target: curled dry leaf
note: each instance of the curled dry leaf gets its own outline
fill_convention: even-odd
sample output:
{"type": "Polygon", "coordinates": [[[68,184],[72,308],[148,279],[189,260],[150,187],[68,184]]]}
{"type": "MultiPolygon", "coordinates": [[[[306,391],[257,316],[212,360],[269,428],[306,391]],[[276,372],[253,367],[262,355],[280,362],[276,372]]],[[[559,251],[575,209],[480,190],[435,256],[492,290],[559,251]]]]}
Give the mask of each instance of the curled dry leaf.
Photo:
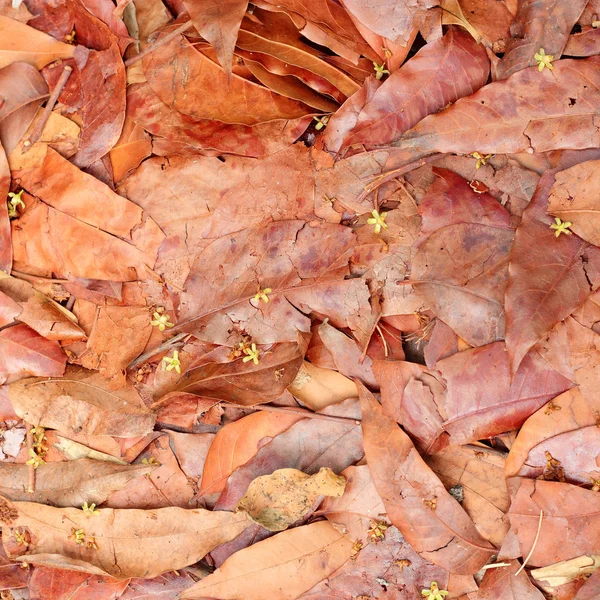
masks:
{"type": "Polygon", "coordinates": [[[99,574],[106,574],[121,580],[133,577],[153,578],[167,571],[176,570],[198,561],[218,545],[234,538],[250,523],[245,515],[225,512],[212,512],[201,509],[188,510],[174,507],[148,511],[101,508],[99,513],[89,517],[81,509],[67,508],[56,508],[29,502],[9,502],[2,499],[2,541],[8,557],[29,560],[29,555],[41,555],[36,564],[59,566],[43,559],[42,555],[62,555],[67,560],[77,560],[82,571],[99,574]],[[25,546],[16,542],[14,531],[26,531],[31,541],[25,546]],[[79,545],[73,538],[73,530],[85,532],[85,542],[79,545]],[[95,539],[96,546],[87,547],[95,539]]]}
{"type": "Polygon", "coordinates": [[[75,54],[77,47],[59,41],[37,29],[13,19],[0,15],[0,69],[16,62],[25,62],[39,69],[56,60],[72,58],[75,54]]]}
{"type": "Polygon", "coordinates": [[[528,556],[537,533],[540,514],[543,510],[543,518],[539,536],[528,562],[531,566],[542,566],[561,561],[596,553],[598,548],[597,544],[600,534],[600,520],[598,516],[600,509],[600,494],[566,483],[518,478],[508,479],[509,488],[514,489],[509,515],[512,530],[517,537],[521,555],[528,556]]]}
{"type": "Polygon", "coordinates": [[[581,149],[598,146],[600,142],[600,135],[593,124],[597,116],[597,108],[600,104],[600,57],[593,57],[585,60],[562,60],[555,63],[554,76],[539,72],[535,67],[522,70],[505,80],[489,84],[471,96],[461,99],[444,111],[427,117],[393,144],[408,153],[409,159],[434,152],[469,154],[475,151],[482,153],[518,153],[532,149],[537,152],[559,149],[581,149]]]}
{"type": "Polygon", "coordinates": [[[5,383],[29,376],[59,377],[64,374],[67,358],[57,341],[47,340],[26,325],[19,324],[0,331],[0,382],[5,383]]]}
{"type": "Polygon", "coordinates": [[[240,598],[247,600],[294,600],[322,580],[330,576],[350,558],[352,543],[349,539],[327,522],[319,522],[286,531],[237,552],[218,569],[181,594],[182,600],[190,600],[211,597],[234,600],[240,598]]]}
{"type": "Polygon", "coordinates": [[[509,277],[505,300],[506,314],[506,342],[512,373],[516,371],[522,359],[533,345],[584,302],[600,282],[596,275],[600,265],[600,252],[576,236],[572,235],[555,236],[555,231],[549,227],[554,221],[546,214],[549,193],[554,181],[554,173],[550,171],[544,174],[516,232],[510,258],[509,277]]]}
{"type": "Polygon", "coordinates": [[[330,468],[321,468],[317,474],[309,475],[295,469],[284,469],[276,470],[272,474],[259,477],[252,481],[243,497],[237,503],[234,512],[245,511],[250,518],[270,531],[282,531],[298,521],[314,508],[315,502],[322,496],[328,496],[339,497],[343,495],[346,482],[345,478],[335,474],[330,468]]]}
{"type": "Polygon", "coordinates": [[[554,183],[549,191],[547,212],[553,216],[572,223],[571,230],[586,241],[596,246],[600,246],[600,212],[596,201],[597,191],[600,186],[600,160],[594,160],[578,164],[556,174],[554,183]]]}
{"type": "Polygon", "coordinates": [[[375,486],[382,498],[389,518],[415,550],[424,558],[454,573],[463,574],[473,574],[488,562],[493,553],[492,547],[479,533],[471,520],[460,505],[446,490],[440,481],[419,455],[409,438],[394,421],[386,417],[372,394],[361,385],[359,390],[363,415],[362,423],[366,456],[375,486]]]}
{"type": "Polygon", "coordinates": [[[268,442],[303,418],[298,415],[289,415],[264,411],[259,411],[234,422],[227,424],[218,431],[209,449],[204,466],[199,495],[205,495],[219,493],[225,489],[228,477],[239,467],[247,462],[255,455],[263,444],[268,442]]]}
{"type": "Polygon", "coordinates": [[[507,41],[504,55],[496,67],[496,79],[504,79],[520,70],[537,64],[534,55],[542,48],[556,59],[560,58],[565,47],[572,29],[577,22],[587,3],[587,0],[577,0],[568,3],[556,2],[552,0],[528,0],[519,3],[517,13],[511,28],[511,38],[507,41]]]}
{"type": "Polygon", "coordinates": [[[110,494],[118,490],[134,479],[152,471],[153,467],[148,465],[121,465],[89,459],[72,460],[74,461],[48,463],[37,470],[35,492],[31,493],[27,492],[28,483],[28,466],[20,464],[0,464],[0,494],[13,501],[30,501],[62,507],[80,507],[84,502],[102,504],[110,494]]]}
{"type": "Polygon", "coordinates": [[[17,414],[27,422],[47,428],[55,429],[66,434],[74,434],[105,435],[119,437],[132,437],[144,435],[151,432],[156,418],[143,404],[136,391],[131,386],[126,386],[117,391],[110,391],[105,380],[100,375],[75,367],[69,367],[63,379],[33,378],[26,379],[13,384],[9,388],[9,398],[17,414]]]}

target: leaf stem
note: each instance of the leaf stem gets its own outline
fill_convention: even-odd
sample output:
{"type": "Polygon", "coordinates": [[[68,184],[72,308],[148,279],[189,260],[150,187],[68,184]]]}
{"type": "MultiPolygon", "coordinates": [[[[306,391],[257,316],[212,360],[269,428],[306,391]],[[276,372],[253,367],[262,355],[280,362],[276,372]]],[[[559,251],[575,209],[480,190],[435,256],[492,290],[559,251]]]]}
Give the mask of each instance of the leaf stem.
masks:
{"type": "Polygon", "coordinates": [[[188,21],[179,27],[163,37],[160,38],[153,43],[146,46],[146,48],[139,53],[131,57],[124,62],[125,67],[129,67],[169,42],[179,35],[184,33],[192,27],[192,21],[188,21]]]}

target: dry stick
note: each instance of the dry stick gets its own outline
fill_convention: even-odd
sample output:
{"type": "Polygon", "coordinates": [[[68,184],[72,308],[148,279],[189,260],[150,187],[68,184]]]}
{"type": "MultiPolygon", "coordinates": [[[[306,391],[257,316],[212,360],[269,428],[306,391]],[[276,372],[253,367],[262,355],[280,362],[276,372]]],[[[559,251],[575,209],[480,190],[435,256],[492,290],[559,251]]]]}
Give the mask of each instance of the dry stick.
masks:
{"type": "Polygon", "coordinates": [[[540,510],[540,514],[537,532],[530,551],[521,566],[515,574],[515,577],[524,569],[526,565],[533,553],[537,543],[540,535],[543,517],[543,510],[540,510]]]}
{"type": "Polygon", "coordinates": [[[362,421],[352,418],[338,417],[324,414],[316,413],[299,408],[289,407],[280,407],[264,404],[266,405],[256,405],[251,408],[259,410],[292,414],[296,414],[303,417],[328,420],[346,424],[354,423],[356,425],[360,425],[362,421]]]}
{"type": "Polygon", "coordinates": [[[170,41],[179,35],[185,32],[193,26],[192,22],[188,21],[170,33],[159,39],[155,42],[149,45],[141,52],[128,59],[124,63],[125,67],[128,67],[134,64],[170,41]]]}
{"type": "Polygon", "coordinates": [[[45,107],[41,118],[36,124],[29,138],[23,142],[23,153],[27,152],[34,143],[38,141],[59,97],[67,82],[72,72],[72,67],[65,65],[63,71],[48,100],[45,107]]]}
{"type": "Polygon", "coordinates": [[[375,179],[365,186],[364,190],[358,197],[357,201],[360,202],[366,198],[371,193],[385,183],[396,178],[400,177],[409,172],[425,165],[437,159],[441,155],[437,153],[423,159],[416,161],[404,166],[387,172],[375,178],[375,179]]]}
{"type": "Polygon", "coordinates": [[[161,352],[172,348],[182,346],[185,342],[182,340],[191,334],[183,332],[171,338],[154,349],[138,357],[127,366],[127,371],[145,362],[150,358],[161,352]]]}
{"type": "MultiPolygon", "coordinates": [[[[28,493],[34,494],[35,490],[35,468],[34,464],[28,464],[28,493]]],[[[30,423],[26,423],[26,437],[28,452],[28,459],[30,459],[33,449],[34,438],[33,437],[32,426],[30,423]]]]}

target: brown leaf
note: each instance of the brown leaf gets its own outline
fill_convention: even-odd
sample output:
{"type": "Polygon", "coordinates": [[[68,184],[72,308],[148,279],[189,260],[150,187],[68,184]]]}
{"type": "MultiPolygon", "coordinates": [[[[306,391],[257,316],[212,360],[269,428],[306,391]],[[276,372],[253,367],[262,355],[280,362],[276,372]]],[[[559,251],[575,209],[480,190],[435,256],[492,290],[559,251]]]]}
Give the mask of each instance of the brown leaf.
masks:
{"type": "Polygon", "coordinates": [[[366,458],[377,490],[381,496],[390,519],[416,551],[424,558],[456,574],[473,574],[488,562],[493,552],[491,545],[478,533],[472,521],[421,458],[408,437],[392,420],[386,417],[372,394],[361,385],[359,390],[363,415],[362,423],[366,458]]]}
{"type": "Polygon", "coordinates": [[[517,478],[508,480],[509,487],[514,489],[509,515],[511,527],[518,539],[521,556],[528,556],[533,546],[533,541],[536,536],[541,511],[543,511],[543,519],[538,540],[527,564],[534,566],[541,566],[587,554],[594,554],[598,549],[597,544],[600,534],[600,520],[598,516],[600,508],[600,497],[598,493],[565,483],[517,478]]]}
{"type": "Polygon", "coordinates": [[[427,464],[438,476],[446,488],[463,497],[461,504],[474,523],[481,535],[497,547],[501,546],[509,527],[505,514],[510,506],[510,500],[504,478],[505,455],[484,446],[468,445],[469,446],[452,447],[436,454],[426,457],[427,464]]]}
{"type": "Polygon", "coordinates": [[[64,373],[67,359],[59,344],[55,341],[46,340],[29,327],[23,324],[19,324],[0,331],[0,383],[10,382],[29,376],[59,377],[64,373]]]}
{"type": "Polygon", "coordinates": [[[470,35],[458,28],[452,27],[443,38],[425,46],[399,70],[394,72],[375,92],[359,113],[355,125],[346,135],[342,148],[357,144],[382,145],[395,140],[429,114],[435,113],[461,97],[471,95],[488,82],[489,62],[484,49],[475,42],[470,35]]]}
{"type": "Polygon", "coordinates": [[[239,28],[248,5],[248,0],[228,0],[224,3],[220,0],[182,0],[196,29],[204,39],[210,43],[214,49],[221,65],[226,74],[231,77],[233,55],[239,28]]]}
{"type": "Polygon", "coordinates": [[[528,0],[519,3],[515,20],[511,27],[511,38],[507,41],[504,55],[499,62],[496,68],[496,79],[505,79],[519,70],[538,64],[534,56],[542,48],[556,59],[560,58],[572,29],[577,22],[586,4],[586,0],[577,0],[573,2],[564,3],[553,0],[528,0]]]}
{"type": "Polygon", "coordinates": [[[228,77],[221,67],[217,65],[183,38],[175,38],[143,59],[144,72],[152,89],[165,104],[194,119],[212,119],[233,124],[253,125],[264,122],[279,119],[293,119],[318,112],[301,103],[281,96],[264,87],[233,74],[229,85],[228,77]],[[208,87],[214,91],[209,95],[203,92],[208,87]]]}
{"type": "Polygon", "coordinates": [[[266,598],[276,598],[280,600],[293,600],[338,569],[349,559],[352,542],[327,522],[319,522],[286,531],[238,552],[231,557],[217,570],[182,593],[181,598],[187,600],[215,597],[226,599],[262,600],[266,598]]]}
{"type": "Polygon", "coordinates": [[[544,600],[545,596],[532,584],[526,572],[517,573],[520,567],[520,563],[516,560],[512,560],[509,567],[489,569],[485,574],[481,582],[479,590],[479,597],[484,598],[502,598],[502,600],[544,600]]]}
{"type": "Polygon", "coordinates": [[[110,151],[109,155],[113,171],[114,182],[118,182],[125,177],[128,172],[138,167],[143,160],[152,154],[152,145],[150,136],[130,117],[126,117],[125,123],[120,137],[110,151]]]}
{"type": "MultiPolygon", "coordinates": [[[[11,228],[7,202],[3,200],[0,204],[0,270],[9,273],[12,267],[12,255],[11,228]]],[[[0,196],[2,199],[7,198],[11,182],[10,171],[4,148],[0,145],[0,196]]]]}
{"type": "Polygon", "coordinates": [[[586,241],[596,246],[600,246],[600,214],[595,202],[595,192],[600,184],[600,177],[599,172],[600,160],[583,162],[565,170],[557,173],[548,197],[548,205],[547,212],[563,221],[568,221],[572,222],[570,229],[586,241]]]}
{"type": "Polygon", "coordinates": [[[26,492],[28,485],[27,465],[18,464],[0,464],[0,493],[10,500],[17,501],[29,501],[65,507],[80,507],[84,502],[102,504],[109,496],[132,480],[152,471],[153,467],[148,465],[126,466],[88,459],[80,459],[72,461],[49,463],[40,467],[36,473],[35,493],[26,492]]]}
{"type": "Polygon", "coordinates": [[[258,477],[283,468],[294,468],[309,474],[315,473],[322,467],[329,467],[335,472],[339,472],[362,458],[363,452],[360,429],[355,419],[359,416],[357,400],[349,400],[339,405],[330,407],[321,412],[334,416],[343,417],[339,420],[328,418],[307,418],[296,423],[262,447],[251,459],[232,474],[216,505],[219,510],[233,508],[246,491],[251,482],[258,477]]]}
{"type": "Polygon", "coordinates": [[[125,387],[116,392],[112,392],[107,389],[105,380],[99,375],[73,366],[66,371],[64,379],[31,378],[12,384],[9,389],[9,396],[17,414],[27,422],[47,428],[57,429],[64,433],[81,433],[93,435],[109,435],[117,437],[133,437],[146,434],[152,430],[155,420],[155,415],[147,410],[132,387],[125,387]]]}
{"type": "Polygon", "coordinates": [[[471,96],[459,99],[455,104],[440,113],[427,117],[393,144],[413,157],[435,152],[446,152],[468,154],[476,150],[482,153],[514,153],[533,150],[539,152],[557,149],[580,149],[600,145],[600,138],[590,137],[590,131],[595,132],[594,121],[597,117],[597,108],[600,104],[600,80],[599,57],[593,57],[585,60],[564,60],[556,62],[554,71],[541,73],[534,67],[520,71],[506,80],[491,83],[471,96]]]}
{"type": "Polygon", "coordinates": [[[0,45],[0,69],[16,62],[25,62],[39,69],[56,60],[74,57],[76,47],[59,41],[48,35],[16,20],[0,15],[0,37],[2,41],[0,45]]]}
{"type": "Polygon", "coordinates": [[[270,531],[283,531],[301,519],[314,508],[315,502],[322,496],[330,496],[339,497],[343,495],[346,482],[345,478],[334,473],[331,469],[321,468],[317,474],[309,475],[295,469],[278,469],[271,474],[256,478],[250,484],[246,492],[236,505],[234,512],[245,511],[253,521],[261,525],[270,531]]]}
{"type": "Polygon", "coordinates": [[[506,292],[506,343],[512,372],[516,371],[521,361],[531,347],[546,334],[557,323],[563,320],[586,300],[598,283],[590,280],[594,276],[600,256],[599,251],[576,236],[570,235],[561,235],[557,238],[550,226],[554,221],[546,213],[549,192],[554,182],[554,173],[550,171],[544,174],[516,232],[510,260],[509,280],[506,292]]]}
{"type": "MultiPolygon", "coordinates": [[[[29,560],[29,555],[60,555],[80,562],[80,570],[99,574],[104,573],[119,579],[134,577],[153,578],[164,572],[178,569],[197,562],[215,547],[241,533],[249,522],[245,515],[222,512],[211,512],[201,509],[187,510],[173,507],[148,511],[133,511],[104,508],[97,514],[90,517],[80,509],[51,507],[29,502],[15,502],[7,505],[14,511],[14,519],[3,519],[3,544],[9,556],[29,560]],[[16,543],[14,531],[25,531],[31,540],[27,546],[16,543]],[[81,544],[70,538],[73,529],[85,532],[85,543],[81,544]],[[95,539],[97,547],[88,548],[91,538],[95,539]]],[[[39,559],[36,564],[46,564],[50,561],[39,559]]]]}
{"type": "Polygon", "coordinates": [[[586,31],[570,35],[567,44],[564,49],[563,54],[567,56],[587,57],[596,55],[600,53],[600,29],[591,29],[591,28],[586,31]]]}
{"type": "Polygon", "coordinates": [[[218,431],[211,445],[206,458],[199,495],[219,493],[225,489],[228,477],[240,466],[246,463],[257,453],[261,446],[286,430],[302,418],[301,416],[259,411],[222,427],[218,431]]]}

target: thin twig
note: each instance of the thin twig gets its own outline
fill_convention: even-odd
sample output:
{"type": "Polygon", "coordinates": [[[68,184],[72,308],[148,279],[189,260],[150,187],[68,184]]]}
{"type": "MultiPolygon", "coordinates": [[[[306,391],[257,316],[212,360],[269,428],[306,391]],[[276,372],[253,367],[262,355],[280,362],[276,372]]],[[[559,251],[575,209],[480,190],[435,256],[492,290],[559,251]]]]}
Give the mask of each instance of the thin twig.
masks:
{"type": "Polygon", "coordinates": [[[65,86],[73,70],[71,66],[65,64],[63,71],[48,100],[40,119],[36,124],[29,138],[23,142],[23,153],[26,153],[34,143],[38,141],[59,97],[65,86]]]}
{"type": "Polygon", "coordinates": [[[365,186],[363,191],[356,200],[361,203],[368,195],[385,183],[402,176],[411,171],[421,167],[437,159],[441,155],[437,153],[430,156],[393,170],[386,172],[375,178],[365,186]]]}
{"type": "Polygon", "coordinates": [[[540,535],[543,518],[543,510],[540,510],[539,522],[537,532],[530,551],[521,566],[515,574],[516,577],[520,572],[524,569],[526,565],[533,553],[537,543],[540,535]]]}
{"type": "Polygon", "coordinates": [[[481,570],[485,570],[499,568],[506,567],[510,566],[510,563],[506,562],[501,562],[499,563],[493,563],[485,565],[481,568],[481,570]]]}
{"type": "Polygon", "coordinates": [[[376,329],[380,335],[384,348],[384,355],[386,359],[389,355],[387,343],[379,325],[376,325],[376,329]]]}
{"type": "Polygon", "coordinates": [[[338,417],[309,411],[301,408],[287,407],[281,407],[265,404],[261,405],[256,405],[251,408],[266,411],[292,414],[296,414],[302,417],[328,420],[346,424],[354,423],[356,425],[360,425],[362,421],[352,418],[338,417]]]}
{"type": "Polygon", "coordinates": [[[146,48],[139,53],[128,59],[124,63],[125,67],[129,67],[169,42],[176,37],[190,29],[193,25],[191,21],[188,21],[170,33],[159,39],[155,42],[146,46],[146,48]]]}
{"type": "MultiPolygon", "coordinates": [[[[34,448],[34,439],[32,430],[32,426],[30,423],[26,423],[26,437],[28,453],[28,460],[31,458],[31,454],[34,448]]],[[[28,493],[33,494],[35,491],[35,467],[33,463],[28,465],[28,493]]]]}
{"type": "Polygon", "coordinates": [[[140,356],[128,365],[127,370],[131,369],[145,362],[150,358],[164,351],[172,348],[181,346],[186,342],[183,340],[191,334],[184,332],[177,335],[150,351],[140,356]]]}

